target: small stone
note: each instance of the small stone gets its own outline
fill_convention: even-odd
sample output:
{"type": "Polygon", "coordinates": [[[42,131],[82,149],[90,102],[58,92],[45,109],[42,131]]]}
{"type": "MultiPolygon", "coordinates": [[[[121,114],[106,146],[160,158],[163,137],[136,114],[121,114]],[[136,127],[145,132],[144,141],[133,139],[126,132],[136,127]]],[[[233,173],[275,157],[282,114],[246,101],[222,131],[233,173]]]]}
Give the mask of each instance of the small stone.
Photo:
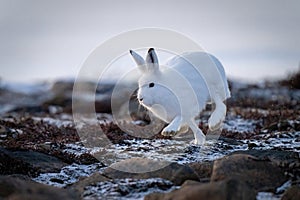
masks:
{"type": "Polygon", "coordinates": [[[56,178],[51,178],[50,181],[53,182],[61,184],[64,184],[64,181],[60,179],[56,178]]]}

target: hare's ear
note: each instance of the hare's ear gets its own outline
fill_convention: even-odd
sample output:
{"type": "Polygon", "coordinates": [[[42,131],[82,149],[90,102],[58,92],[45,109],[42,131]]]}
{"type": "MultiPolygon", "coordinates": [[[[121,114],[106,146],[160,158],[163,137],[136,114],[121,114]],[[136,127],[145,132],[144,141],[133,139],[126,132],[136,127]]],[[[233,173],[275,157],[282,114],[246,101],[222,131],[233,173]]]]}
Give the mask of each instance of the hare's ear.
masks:
{"type": "Polygon", "coordinates": [[[158,70],[159,66],[158,62],[158,58],[155,52],[154,48],[150,48],[148,51],[148,53],[146,59],[146,60],[149,70],[158,70]]]}
{"type": "Polygon", "coordinates": [[[147,70],[146,67],[146,63],[144,59],[138,54],[132,50],[129,51],[131,55],[135,61],[139,69],[143,72],[145,72],[147,70]]]}

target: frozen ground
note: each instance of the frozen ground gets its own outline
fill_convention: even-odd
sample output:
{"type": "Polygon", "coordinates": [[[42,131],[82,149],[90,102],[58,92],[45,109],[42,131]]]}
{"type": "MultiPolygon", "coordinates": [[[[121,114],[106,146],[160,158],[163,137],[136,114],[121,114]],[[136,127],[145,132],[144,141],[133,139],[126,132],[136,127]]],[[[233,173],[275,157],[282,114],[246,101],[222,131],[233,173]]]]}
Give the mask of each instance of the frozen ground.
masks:
{"type": "MultiPolygon", "coordinates": [[[[170,162],[186,165],[193,163],[209,162],[223,157],[236,151],[244,151],[252,149],[266,150],[271,149],[300,153],[300,91],[276,84],[272,86],[265,84],[251,86],[237,83],[232,84],[232,97],[228,104],[228,111],[221,135],[217,134],[218,140],[208,140],[206,144],[200,147],[192,144],[193,137],[191,133],[174,137],[174,138],[155,137],[148,139],[135,138],[116,128],[110,128],[109,124],[113,122],[112,114],[102,113],[97,113],[96,119],[84,118],[75,125],[73,121],[70,90],[64,88],[73,88],[71,83],[60,83],[55,90],[49,91],[49,85],[43,84],[35,87],[29,86],[7,85],[0,89],[0,123],[0,145],[7,148],[38,151],[56,156],[70,163],[57,172],[42,173],[32,179],[37,182],[58,187],[65,188],[79,181],[83,177],[88,177],[97,172],[102,173],[108,166],[133,158],[145,158],[157,161],[170,162]],[[100,125],[107,126],[108,134],[98,136],[97,141],[108,135],[112,140],[109,144],[101,145],[84,145],[87,139],[78,137],[77,129],[97,137],[94,129],[100,125]],[[91,154],[101,162],[81,162],[81,158],[91,154]]],[[[100,199],[106,197],[112,199],[141,199],[146,195],[153,192],[167,192],[177,188],[171,181],[159,178],[143,179],[130,179],[126,178],[99,182],[85,187],[83,195],[84,199],[100,199]]],[[[273,193],[265,192],[259,192],[256,199],[280,199],[284,190],[293,183],[288,182],[273,193]]],[[[203,131],[207,131],[206,123],[209,111],[205,111],[198,121],[203,131]]],[[[147,123],[140,119],[129,123],[142,126],[147,123]]],[[[99,101],[94,108],[101,110],[106,105],[99,101]]]]}
{"type": "MultiPolygon", "coordinates": [[[[258,138],[244,139],[240,140],[230,139],[222,137],[217,140],[208,140],[206,144],[201,147],[191,144],[192,135],[182,136],[178,138],[168,139],[139,139],[125,140],[120,144],[113,144],[103,147],[99,146],[92,148],[85,147],[81,142],[64,145],[64,152],[78,156],[88,153],[94,155],[101,161],[101,165],[97,164],[84,165],[74,164],[64,167],[59,173],[44,173],[33,179],[38,182],[59,187],[64,187],[73,183],[77,182],[80,177],[85,177],[97,172],[102,172],[106,166],[132,158],[145,158],[162,161],[175,162],[182,164],[186,164],[196,162],[213,161],[235,151],[253,149],[281,149],[296,152],[300,152],[300,132],[296,131],[283,133],[277,132],[271,134],[262,132],[258,138]]],[[[169,191],[175,189],[172,183],[165,180],[157,179],[133,180],[125,179],[103,182],[86,188],[84,195],[85,199],[97,199],[107,195],[112,199],[141,199],[148,193],[161,191],[159,192],[169,191]],[[162,186],[167,189],[163,190],[156,185],[162,186]]],[[[224,124],[224,130],[231,131],[237,133],[253,132],[259,121],[255,120],[244,119],[240,117],[227,119],[224,124]]],[[[258,194],[257,199],[280,199],[281,195],[276,195],[272,193],[265,193],[263,192],[258,194]]],[[[45,122],[53,124],[53,120],[46,119],[45,122]]],[[[65,123],[59,124],[55,123],[58,127],[65,123]]]]}

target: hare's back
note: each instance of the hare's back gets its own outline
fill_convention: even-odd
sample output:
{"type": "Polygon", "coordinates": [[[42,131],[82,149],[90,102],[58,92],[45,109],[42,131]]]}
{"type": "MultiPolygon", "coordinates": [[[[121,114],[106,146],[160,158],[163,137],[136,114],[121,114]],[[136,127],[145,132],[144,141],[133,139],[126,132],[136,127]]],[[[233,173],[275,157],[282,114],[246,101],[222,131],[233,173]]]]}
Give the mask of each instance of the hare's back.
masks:
{"type": "Polygon", "coordinates": [[[167,62],[167,65],[171,67],[180,73],[185,77],[190,80],[191,84],[195,89],[201,86],[200,90],[204,88],[203,83],[207,89],[207,87],[211,87],[210,90],[220,90],[225,92],[218,92],[223,93],[222,98],[224,100],[230,97],[226,75],[224,69],[222,65],[218,59],[212,55],[204,52],[188,52],[174,57],[167,62]]]}

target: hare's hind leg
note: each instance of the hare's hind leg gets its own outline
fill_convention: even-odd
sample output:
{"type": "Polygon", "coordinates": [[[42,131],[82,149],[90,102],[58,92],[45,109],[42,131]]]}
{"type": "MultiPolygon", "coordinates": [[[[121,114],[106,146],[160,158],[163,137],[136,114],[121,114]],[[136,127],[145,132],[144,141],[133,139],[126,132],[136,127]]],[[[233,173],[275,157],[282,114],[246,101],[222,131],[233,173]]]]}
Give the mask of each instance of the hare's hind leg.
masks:
{"type": "Polygon", "coordinates": [[[192,119],[189,124],[190,127],[193,132],[195,140],[194,139],[194,144],[203,145],[205,142],[205,136],[198,126],[197,125],[195,121],[193,120],[195,119],[192,119]]]}
{"type": "Polygon", "coordinates": [[[211,115],[208,121],[209,129],[213,131],[213,130],[217,130],[217,129],[221,128],[221,127],[226,115],[226,106],[220,98],[215,98],[214,101],[215,105],[215,109],[211,115]]]}

